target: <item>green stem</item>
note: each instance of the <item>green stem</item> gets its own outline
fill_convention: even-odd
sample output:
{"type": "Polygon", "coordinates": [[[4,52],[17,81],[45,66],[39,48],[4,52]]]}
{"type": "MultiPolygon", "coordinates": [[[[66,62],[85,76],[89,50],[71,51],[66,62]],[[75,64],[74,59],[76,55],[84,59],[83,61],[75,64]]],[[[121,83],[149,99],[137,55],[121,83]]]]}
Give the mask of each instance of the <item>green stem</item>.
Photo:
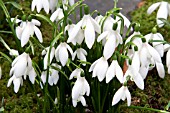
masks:
{"type": "Polygon", "coordinates": [[[170,112],[163,110],[156,109],[152,108],[143,107],[139,106],[134,106],[130,105],[132,106],[127,107],[129,106],[120,106],[123,108],[129,108],[136,109],[145,110],[157,112],[162,113],[170,113],[170,112]]]}
{"type": "Polygon", "coordinates": [[[101,108],[100,104],[101,105],[100,103],[101,101],[100,98],[101,100],[100,91],[100,82],[97,83],[98,87],[98,106],[99,110],[98,108],[99,112],[100,113],[102,113],[100,106],[101,108]]]}

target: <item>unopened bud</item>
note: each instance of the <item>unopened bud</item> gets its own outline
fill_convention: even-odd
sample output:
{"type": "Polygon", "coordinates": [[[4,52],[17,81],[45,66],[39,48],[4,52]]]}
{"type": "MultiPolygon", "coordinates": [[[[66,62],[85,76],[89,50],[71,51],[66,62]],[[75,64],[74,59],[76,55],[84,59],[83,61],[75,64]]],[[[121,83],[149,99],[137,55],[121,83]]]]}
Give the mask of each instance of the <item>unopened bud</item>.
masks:
{"type": "Polygon", "coordinates": [[[153,34],[157,33],[157,28],[155,27],[153,27],[152,32],[153,34]]]}
{"type": "Polygon", "coordinates": [[[84,7],[84,12],[87,16],[89,13],[89,8],[86,4],[84,7]]]}

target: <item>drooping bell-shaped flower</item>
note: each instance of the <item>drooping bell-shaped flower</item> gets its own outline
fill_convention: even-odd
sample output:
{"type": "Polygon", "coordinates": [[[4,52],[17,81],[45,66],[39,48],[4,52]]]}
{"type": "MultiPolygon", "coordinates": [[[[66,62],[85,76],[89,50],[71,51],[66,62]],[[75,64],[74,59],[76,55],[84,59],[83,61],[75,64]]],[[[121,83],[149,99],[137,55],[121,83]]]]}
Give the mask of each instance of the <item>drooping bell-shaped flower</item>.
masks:
{"type": "Polygon", "coordinates": [[[162,1],[163,2],[158,2],[153,4],[148,8],[147,12],[149,15],[159,7],[157,14],[157,17],[156,18],[157,24],[159,27],[163,27],[164,25],[164,23],[160,20],[159,19],[159,18],[163,18],[167,20],[169,14],[170,17],[170,4],[169,6],[168,2],[162,1]]]}
{"type": "MultiPolygon", "coordinates": [[[[57,83],[59,79],[59,72],[56,70],[52,68],[50,68],[49,71],[48,83],[52,86],[57,84],[57,83]]],[[[46,83],[47,71],[43,71],[41,75],[41,79],[44,85],[46,83]]],[[[57,65],[59,64],[54,63],[51,65],[57,68],[61,69],[61,66],[57,65]]],[[[41,86],[43,89],[42,85],[41,83],[41,86]]]]}
{"type": "Polygon", "coordinates": [[[23,80],[22,77],[16,77],[14,74],[9,80],[7,86],[8,88],[12,83],[13,81],[14,87],[14,91],[16,94],[19,90],[20,86],[24,85],[23,84],[23,80]]]}
{"type": "Polygon", "coordinates": [[[38,14],[43,7],[45,11],[48,15],[50,7],[49,5],[49,1],[47,0],[33,0],[31,5],[31,9],[33,12],[36,6],[38,14]]]}
{"type": "MultiPolygon", "coordinates": [[[[76,45],[77,42],[80,46],[83,41],[84,37],[84,33],[82,29],[81,28],[73,40],[70,41],[68,38],[67,43],[71,43],[70,42],[74,45],[76,45]]],[[[65,28],[66,31],[68,31],[68,35],[71,36],[72,31],[75,26],[75,24],[68,24],[65,28]]]]}
{"type": "Polygon", "coordinates": [[[164,78],[165,74],[164,66],[163,66],[161,58],[159,54],[155,48],[154,48],[146,42],[145,41],[142,45],[139,55],[140,55],[140,61],[142,66],[146,66],[147,67],[149,65],[155,65],[156,63],[157,72],[158,70],[158,75],[162,78],[164,78]]]}
{"type": "Polygon", "coordinates": [[[50,19],[52,22],[56,21],[56,22],[63,18],[64,17],[63,10],[61,8],[57,8],[57,10],[51,15],[50,19]]]}
{"type": "Polygon", "coordinates": [[[72,102],[74,107],[78,106],[77,105],[77,101],[78,103],[80,101],[84,107],[85,105],[86,107],[86,101],[84,97],[82,97],[86,94],[88,97],[90,93],[90,87],[86,79],[84,78],[86,77],[80,77],[82,76],[78,75],[77,79],[72,89],[72,102]]]}
{"type": "Polygon", "coordinates": [[[95,30],[98,34],[99,33],[101,32],[99,24],[89,15],[91,14],[85,14],[83,17],[76,25],[73,29],[70,35],[69,36],[68,40],[67,41],[68,43],[73,41],[73,39],[74,41],[81,29],[82,31],[83,29],[84,35],[84,37],[80,37],[78,38],[83,38],[78,40],[83,40],[85,37],[85,42],[88,48],[91,49],[95,41],[95,30]]]}
{"type": "Polygon", "coordinates": [[[104,43],[102,44],[104,44],[104,48],[103,55],[106,59],[109,59],[113,54],[115,50],[115,49],[118,45],[123,43],[121,35],[116,31],[115,30],[111,30],[103,32],[101,35],[100,34],[97,40],[99,43],[102,39],[104,43]]]}
{"type": "Polygon", "coordinates": [[[106,83],[109,83],[110,81],[111,80],[116,76],[120,83],[123,83],[123,72],[117,61],[118,60],[113,60],[107,71],[106,76],[106,83]]]}
{"type": "Polygon", "coordinates": [[[40,30],[37,26],[40,26],[41,23],[37,20],[33,19],[30,21],[21,21],[21,22],[20,26],[17,26],[16,29],[16,34],[19,40],[21,40],[21,45],[22,47],[26,45],[29,40],[30,37],[34,35],[34,32],[40,42],[42,43],[43,42],[42,35],[41,31],[40,30]]]}
{"type": "Polygon", "coordinates": [[[108,63],[106,58],[102,57],[100,58],[94,62],[91,66],[89,70],[89,72],[93,71],[92,76],[92,77],[96,77],[97,76],[99,81],[101,81],[99,82],[103,81],[104,77],[105,78],[108,67],[108,63]]]}
{"type": "Polygon", "coordinates": [[[73,52],[72,48],[67,44],[68,43],[63,42],[64,43],[60,43],[56,49],[55,52],[55,57],[58,62],[61,62],[62,66],[65,66],[68,60],[68,55],[69,57],[68,50],[72,56],[73,52]]]}
{"type": "MultiPolygon", "coordinates": [[[[86,61],[84,62],[88,61],[86,59],[87,54],[86,50],[82,48],[78,48],[73,54],[72,56],[72,60],[74,60],[77,55],[77,58],[82,61],[86,61]]],[[[85,66],[87,64],[82,64],[85,66]]]]}
{"type": "MultiPolygon", "coordinates": [[[[42,55],[45,55],[43,62],[44,64],[44,69],[47,69],[48,61],[48,56],[50,47],[46,47],[48,48],[44,48],[46,49],[42,51],[42,55]]],[[[49,59],[50,63],[51,63],[54,57],[55,52],[55,48],[53,47],[51,48],[50,57],[50,61],[49,59]]]]}
{"type": "Polygon", "coordinates": [[[138,51],[135,51],[135,52],[132,59],[132,63],[128,65],[128,68],[126,72],[125,73],[124,78],[127,79],[125,78],[129,76],[132,81],[134,81],[137,86],[142,90],[144,89],[144,81],[140,73],[139,74],[140,64],[140,60],[138,51]]]}
{"type": "Polygon", "coordinates": [[[30,56],[29,58],[29,54],[28,54],[24,52],[24,53],[15,58],[13,62],[12,63],[12,67],[10,71],[10,76],[12,76],[12,75],[16,77],[17,78],[22,77],[22,76],[26,79],[27,74],[29,76],[29,80],[33,83],[31,84],[34,84],[36,75],[36,73],[33,67],[32,66],[32,62],[30,56]]]}
{"type": "Polygon", "coordinates": [[[127,105],[130,106],[131,102],[131,95],[129,91],[127,86],[122,86],[122,87],[118,89],[113,98],[112,102],[112,106],[116,104],[121,100],[125,101],[126,98],[127,100],[127,105]]]}
{"type": "MultiPolygon", "coordinates": [[[[163,36],[159,33],[152,33],[145,35],[146,40],[150,41],[149,40],[154,40],[159,41],[157,40],[161,41],[165,41],[164,40],[163,36]]],[[[153,41],[152,44],[153,46],[157,51],[162,58],[164,54],[164,44],[163,46],[162,42],[155,42],[153,41]]]]}

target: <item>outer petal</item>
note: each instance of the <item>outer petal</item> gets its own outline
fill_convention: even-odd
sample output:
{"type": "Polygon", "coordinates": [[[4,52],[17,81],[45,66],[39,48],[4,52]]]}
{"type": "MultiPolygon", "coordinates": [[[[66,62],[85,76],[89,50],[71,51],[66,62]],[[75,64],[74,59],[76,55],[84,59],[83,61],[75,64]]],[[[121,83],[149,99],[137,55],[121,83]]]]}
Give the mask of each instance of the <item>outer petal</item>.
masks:
{"type": "Polygon", "coordinates": [[[149,15],[157,8],[158,8],[161,3],[162,2],[157,2],[159,3],[155,3],[150,6],[147,11],[147,12],[149,15]]]}
{"type": "Polygon", "coordinates": [[[116,38],[112,35],[110,36],[109,36],[108,40],[107,40],[105,45],[104,48],[103,54],[106,59],[109,59],[111,57],[115,50],[116,46],[116,38]]]}
{"type": "Polygon", "coordinates": [[[43,43],[42,34],[38,27],[34,26],[34,31],[38,39],[42,44],[42,41],[43,43]]]}
{"type": "Polygon", "coordinates": [[[42,4],[46,13],[48,14],[49,12],[49,4],[48,0],[41,0],[43,1],[42,4]]]}
{"type": "Polygon", "coordinates": [[[86,107],[86,101],[84,97],[82,96],[80,96],[79,99],[84,107],[85,105],[86,107]]]}
{"type": "Polygon", "coordinates": [[[73,77],[80,77],[81,71],[81,69],[75,69],[71,74],[69,78],[69,80],[73,79],[73,77]]]}
{"type": "Polygon", "coordinates": [[[74,3],[74,0],[69,0],[69,3],[71,6],[74,5],[75,1],[74,3]]]}
{"type": "Polygon", "coordinates": [[[156,66],[158,73],[161,78],[164,78],[165,74],[164,65],[161,63],[157,63],[156,61],[156,66]]]}
{"type": "Polygon", "coordinates": [[[100,57],[99,59],[94,62],[90,67],[89,72],[93,71],[96,65],[101,59],[100,57]]]}
{"type": "Polygon", "coordinates": [[[59,14],[59,10],[57,10],[51,15],[50,19],[53,23],[59,14]]]}
{"type": "Polygon", "coordinates": [[[30,80],[32,84],[34,84],[36,75],[36,73],[33,67],[29,72],[29,80],[30,80]]]}
{"type": "Polygon", "coordinates": [[[116,76],[120,83],[123,83],[123,72],[117,61],[115,61],[116,63],[115,62],[116,70],[116,76]]]}
{"type": "Polygon", "coordinates": [[[169,67],[170,65],[170,49],[169,49],[166,56],[166,66],[169,67]]]}
{"type": "Polygon", "coordinates": [[[91,49],[95,41],[95,33],[94,28],[89,18],[88,20],[87,18],[87,22],[85,30],[85,41],[88,48],[91,49]]]}
{"type": "MultiPolygon", "coordinates": [[[[20,87],[21,83],[21,82],[20,78],[16,78],[13,80],[14,88],[15,93],[17,93],[20,87]]],[[[22,78],[21,77],[21,79],[22,79],[22,78]]]]}
{"type": "Polygon", "coordinates": [[[124,92],[124,86],[122,86],[122,87],[118,89],[113,98],[112,102],[112,106],[118,103],[122,97],[122,96],[124,92]]]}
{"type": "Polygon", "coordinates": [[[131,103],[131,95],[127,87],[125,87],[126,89],[125,90],[125,94],[127,98],[127,103],[129,107],[131,103]]]}
{"type": "Polygon", "coordinates": [[[63,66],[65,66],[67,62],[68,58],[68,52],[66,48],[67,47],[61,47],[59,50],[59,58],[62,65],[63,66]]]}
{"type": "Polygon", "coordinates": [[[160,20],[158,19],[161,18],[167,19],[168,15],[168,4],[169,3],[165,2],[162,1],[159,9],[157,13],[157,25],[160,27],[164,26],[164,23],[160,20]]]}
{"type": "Polygon", "coordinates": [[[102,35],[101,33],[97,39],[97,42],[99,42],[103,39],[108,35],[109,31],[106,31],[102,33],[102,35]]]}
{"type": "Polygon", "coordinates": [[[8,81],[7,87],[8,87],[13,83],[11,82],[15,79],[15,75],[13,75],[8,81]]]}
{"type": "Polygon", "coordinates": [[[115,61],[113,60],[110,66],[107,71],[106,76],[106,83],[109,83],[111,79],[115,77],[116,72],[116,68],[115,61]]]}
{"type": "Polygon", "coordinates": [[[138,75],[134,75],[133,78],[136,85],[142,90],[144,89],[144,83],[143,79],[139,73],[136,74],[138,75]]]}
{"type": "Polygon", "coordinates": [[[90,17],[90,19],[93,25],[94,29],[97,33],[101,33],[101,29],[98,23],[89,15],[90,17]]]}

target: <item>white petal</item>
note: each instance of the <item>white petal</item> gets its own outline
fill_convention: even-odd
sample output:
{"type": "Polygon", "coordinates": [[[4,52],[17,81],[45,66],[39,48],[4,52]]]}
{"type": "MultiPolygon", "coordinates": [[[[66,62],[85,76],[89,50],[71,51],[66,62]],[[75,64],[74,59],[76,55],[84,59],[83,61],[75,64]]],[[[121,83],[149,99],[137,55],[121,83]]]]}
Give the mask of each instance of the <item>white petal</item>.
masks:
{"type": "Polygon", "coordinates": [[[31,11],[34,11],[36,5],[36,1],[38,0],[33,0],[31,6],[31,11]]]}
{"type": "Polygon", "coordinates": [[[57,10],[51,15],[50,19],[53,23],[59,14],[59,10],[57,10]]]}
{"type": "Polygon", "coordinates": [[[169,67],[170,65],[170,49],[169,49],[166,55],[166,66],[169,67]]]}
{"type": "Polygon", "coordinates": [[[165,2],[162,1],[159,9],[157,13],[157,24],[160,28],[161,27],[165,24],[160,20],[158,19],[161,18],[167,19],[168,15],[168,4],[169,3],[165,2]]]}
{"type": "Polygon", "coordinates": [[[103,39],[108,35],[109,31],[106,31],[102,33],[102,35],[101,33],[97,39],[97,42],[99,42],[103,39]]]}
{"type": "Polygon", "coordinates": [[[142,78],[145,79],[147,75],[149,70],[149,66],[141,66],[139,72],[142,78]]]}
{"type": "Polygon", "coordinates": [[[69,78],[69,80],[73,79],[73,77],[80,77],[81,71],[80,69],[75,69],[71,74],[69,78]]]}
{"type": "Polygon", "coordinates": [[[20,41],[21,37],[23,31],[23,28],[22,28],[19,26],[17,26],[16,29],[16,34],[18,39],[19,39],[20,41]]]}
{"type": "Polygon", "coordinates": [[[89,15],[90,17],[90,19],[93,25],[95,31],[100,34],[101,33],[101,29],[98,23],[89,15]]]}
{"type": "Polygon", "coordinates": [[[147,13],[150,15],[155,9],[156,11],[157,6],[158,8],[161,3],[162,2],[160,2],[156,3],[155,3],[150,6],[147,11],[147,13]]]}
{"type": "Polygon", "coordinates": [[[85,41],[88,48],[91,49],[95,41],[95,33],[94,28],[90,20],[91,19],[87,19],[87,23],[86,26],[84,34],[85,32],[85,41]]]}
{"type": "Polygon", "coordinates": [[[99,59],[94,62],[90,67],[89,72],[93,71],[96,65],[101,59],[100,57],[99,59]]]}
{"type": "Polygon", "coordinates": [[[126,89],[125,90],[125,94],[127,98],[127,105],[130,106],[131,104],[131,95],[127,87],[125,87],[126,89]]]}
{"type": "Polygon", "coordinates": [[[116,68],[116,76],[120,83],[123,83],[123,72],[117,61],[116,62],[116,66],[115,64],[116,68]]]}
{"type": "Polygon", "coordinates": [[[133,77],[133,78],[136,85],[142,90],[144,89],[144,83],[143,79],[139,73],[137,73],[138,74],[133,77]]]}
{"type": "Polygon", "coordinates": [[[42,3],[43,6],[46,13],[48,14],[49,12],[49,4],[48,0],[43,0],[42,3]]]}
{"type": "Polygon", "coordinates": [[[34,84],[36,75],[36,73],[34,69],[35,68],[32,68],[29,73],[29,80],[30,80],[32,84],[34,84]]]}
{"type": "Polygon", "coordinates": [[[73,50],[72,49],[69,45],[65,43],[67,48],[72,56],[73,53],[73,50]]]}
{"type": "Polygon", "coordinates": [[[84,97],[82,96],[80,96],[79,99],[84,107],[85,105],[86,107],[86,101],[84,97]]]}
{"type": "Polygon", "coordinates": [[[65,47],[61,47],[59,50],[59,58],[62,65],[63,66],[65,66],[67,62],[68,58],[68,52],[66,48],[65,47]]]}
{"type": "Polygon", "coordinates": [[[42,35],[42,34],[38,27],[34,26],[34,30],[36,35],[38,39],[41,43],[43,42],[42,35]]]}
{"type": "Polygon", "coordinates": [[[115,76],[116,72],[116,68],[115,61],[113,60],[107,71],[106,76],[106,83],[109,83],[111,79],[112,80],[115,76]]]}
{"type": "Polygon", "coordinates": [[[77,105],[77,100],[74,100],[73,98],[72,102],[74,107],[78,106],[77,105]]]}
{"type": "Polygon", "coordinates": [[[14,88],[15,93],[17,93],[20,87],[21,82],[20,78],[16,78],[13,80],[14,88]]]}
{"type": "Polygon", "coordinates": [[[112,106],[118,103],[122,97],[122,96],[124,92],[124,86],[122,86],[122,87],[118,89],[113,98],[112,102],[112,106]]]}
{"type": "Polygon", "coordinates": [[[71,6],[74,5],[75,1],[74,3],[74,0],[69,0],[69,3],[71,6]]]}
{"type": "Polygon", "coordinates": [[[44,85],[46,82],[46,73],[48,72],[44,71],[43,71],[41,75],[41,79],[44,85]]]}
{"type": "Polygon", "coordinates": [[[77,52],[77,49],[72,55],[72,60],[74,60],[76,56],[77,52]]]}
{"type": "Polygon", "coordinates": [[[13,83],[11,82],[15,79],[15,75],[13,75],[8,81],[7,87],[8,87],[13,83]]]}
{"type": "Polygon", "coordinates": [[[164,65],[161,63],[157,63],[156,61],[156,66],[158,73],[158,75],[162,78],[164,78],[165,74],[164,65]]]}
{"type": "Polygon", "coordinates": [[[116,39],[112,34],[111,36],[113,37],[109,37],[108,40],[107,40],[105,45],[104,48],[103,54],[106,59],[109,59],[111,57],[115,50],[116,46],[116,40],[114,39],[116,39]]]}

